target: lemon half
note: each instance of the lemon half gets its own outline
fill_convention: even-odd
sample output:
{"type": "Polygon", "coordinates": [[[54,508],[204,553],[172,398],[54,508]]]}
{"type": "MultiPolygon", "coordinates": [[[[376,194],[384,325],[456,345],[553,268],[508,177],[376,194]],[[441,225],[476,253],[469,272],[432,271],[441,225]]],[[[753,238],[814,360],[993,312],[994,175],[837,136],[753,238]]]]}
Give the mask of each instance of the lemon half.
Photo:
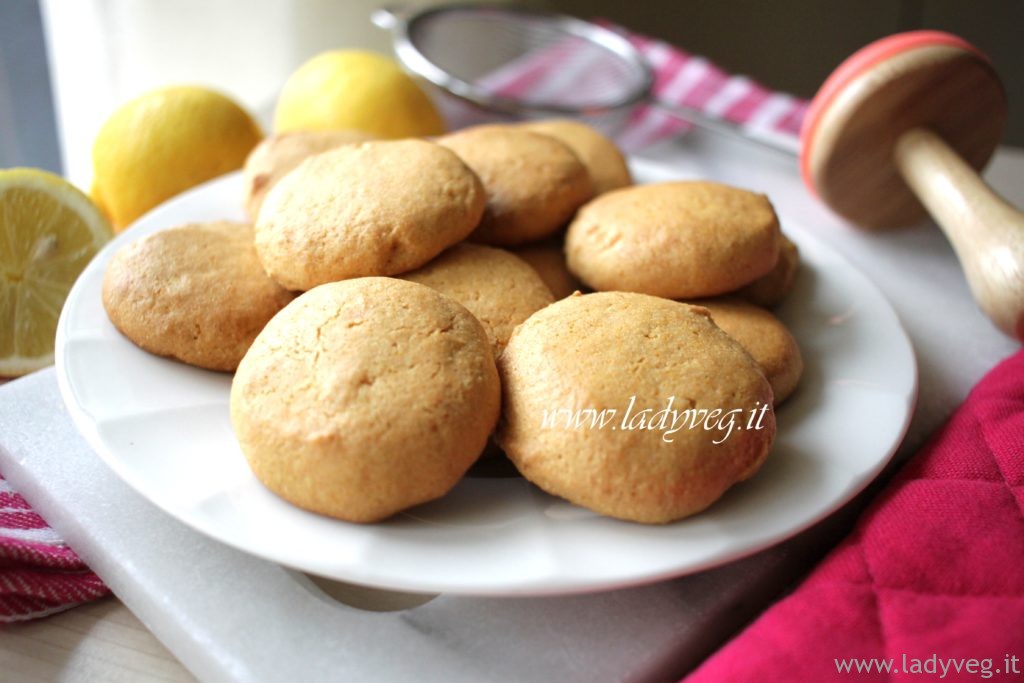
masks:
{"type": "Polygon", "coordinates": [[[0,376],[18,376],[52,364],[56,326],[65,299],[73,283],[89,261],[112,236],[112,229],[97,207],[81,192],[59,176],[39,170],[18,168],[0,171],[0,376]]]}

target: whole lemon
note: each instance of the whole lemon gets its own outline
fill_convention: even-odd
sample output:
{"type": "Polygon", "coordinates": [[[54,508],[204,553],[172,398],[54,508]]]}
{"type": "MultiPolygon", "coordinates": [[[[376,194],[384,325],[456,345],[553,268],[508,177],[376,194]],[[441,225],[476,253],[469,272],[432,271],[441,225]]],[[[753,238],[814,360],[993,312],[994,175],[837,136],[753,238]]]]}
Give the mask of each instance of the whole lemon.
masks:
{"type": "Polygon", "coordinates": [[[323,52],[301,65],[288,79],[280,95],[275,112],[275,127],[276,131],[349,129],[362,131],[384,138],[395,138],[440,135],[445,129],[442,118],[426,93],[392,60],[376,53],[354,50],[323,52]]]}
{"type": "Polygon", "coordinates": [[[94,175],[92,193],[94,199],[108,215],[116,230],[122,230],[138,217],[167,199],[202,182],[242,167],[248,153],[262,138],[261,128],[244,109],[225,95],[202,87],[174,86],[149,92],[121,106],[103,125],[93,145],[94,175]]]}

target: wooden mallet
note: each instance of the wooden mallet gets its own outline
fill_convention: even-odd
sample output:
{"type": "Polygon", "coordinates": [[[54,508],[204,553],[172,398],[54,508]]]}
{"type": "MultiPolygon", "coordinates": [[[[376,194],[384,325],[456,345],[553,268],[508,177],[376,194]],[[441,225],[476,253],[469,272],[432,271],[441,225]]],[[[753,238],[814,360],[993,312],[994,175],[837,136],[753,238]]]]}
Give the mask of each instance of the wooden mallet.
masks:
{"type": "Polygon", "coordinates": [[[962,38],[936,31],[917,31],[888,37],[864,47],[841,64],[826,81],[809,108],[802,131],[801,168],[806,185],[836,212],[861,227],[882,228],[911,224],[930,214],[947,235],[958,257],[976,301],[993,322],[1005,333],[1024,341],[1024,215],[993,191],[978,175],[998,146],[1006,118],[1006,94],[988,58],[962,38]]]}

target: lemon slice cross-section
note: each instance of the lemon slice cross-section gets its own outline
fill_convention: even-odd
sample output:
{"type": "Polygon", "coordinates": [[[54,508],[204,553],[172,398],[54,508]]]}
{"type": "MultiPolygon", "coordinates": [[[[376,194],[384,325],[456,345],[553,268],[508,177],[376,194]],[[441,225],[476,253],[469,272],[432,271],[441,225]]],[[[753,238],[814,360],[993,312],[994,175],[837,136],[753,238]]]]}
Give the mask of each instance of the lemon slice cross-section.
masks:
{"type": "Polygon", "coordinates": [[[65,299],[73,283],[89,261],[112,236],[111,226],[90,199],[61,177],[40,170],[15,168],[0,171],[0,377],[20,376],[52,363],[57,322],[65,299]]]}

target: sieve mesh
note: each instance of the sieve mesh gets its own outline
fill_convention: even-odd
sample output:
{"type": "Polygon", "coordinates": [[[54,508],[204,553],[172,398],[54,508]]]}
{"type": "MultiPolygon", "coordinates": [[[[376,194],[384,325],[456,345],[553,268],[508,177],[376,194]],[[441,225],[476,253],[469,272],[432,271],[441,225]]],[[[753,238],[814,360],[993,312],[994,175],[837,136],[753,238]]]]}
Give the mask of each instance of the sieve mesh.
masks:
{"type": "Polygon", "coordinates": [[[435,83],[485,106],[514,105],[569,114],[618,108],[634,104],[645,96],[650,86],[650,71],[640,56],[624,38],[603,27],[570,18],[511,8],[456,7],[420,13],[407,27],[408,42],[425,60],[458,84],[435,83]]]}

